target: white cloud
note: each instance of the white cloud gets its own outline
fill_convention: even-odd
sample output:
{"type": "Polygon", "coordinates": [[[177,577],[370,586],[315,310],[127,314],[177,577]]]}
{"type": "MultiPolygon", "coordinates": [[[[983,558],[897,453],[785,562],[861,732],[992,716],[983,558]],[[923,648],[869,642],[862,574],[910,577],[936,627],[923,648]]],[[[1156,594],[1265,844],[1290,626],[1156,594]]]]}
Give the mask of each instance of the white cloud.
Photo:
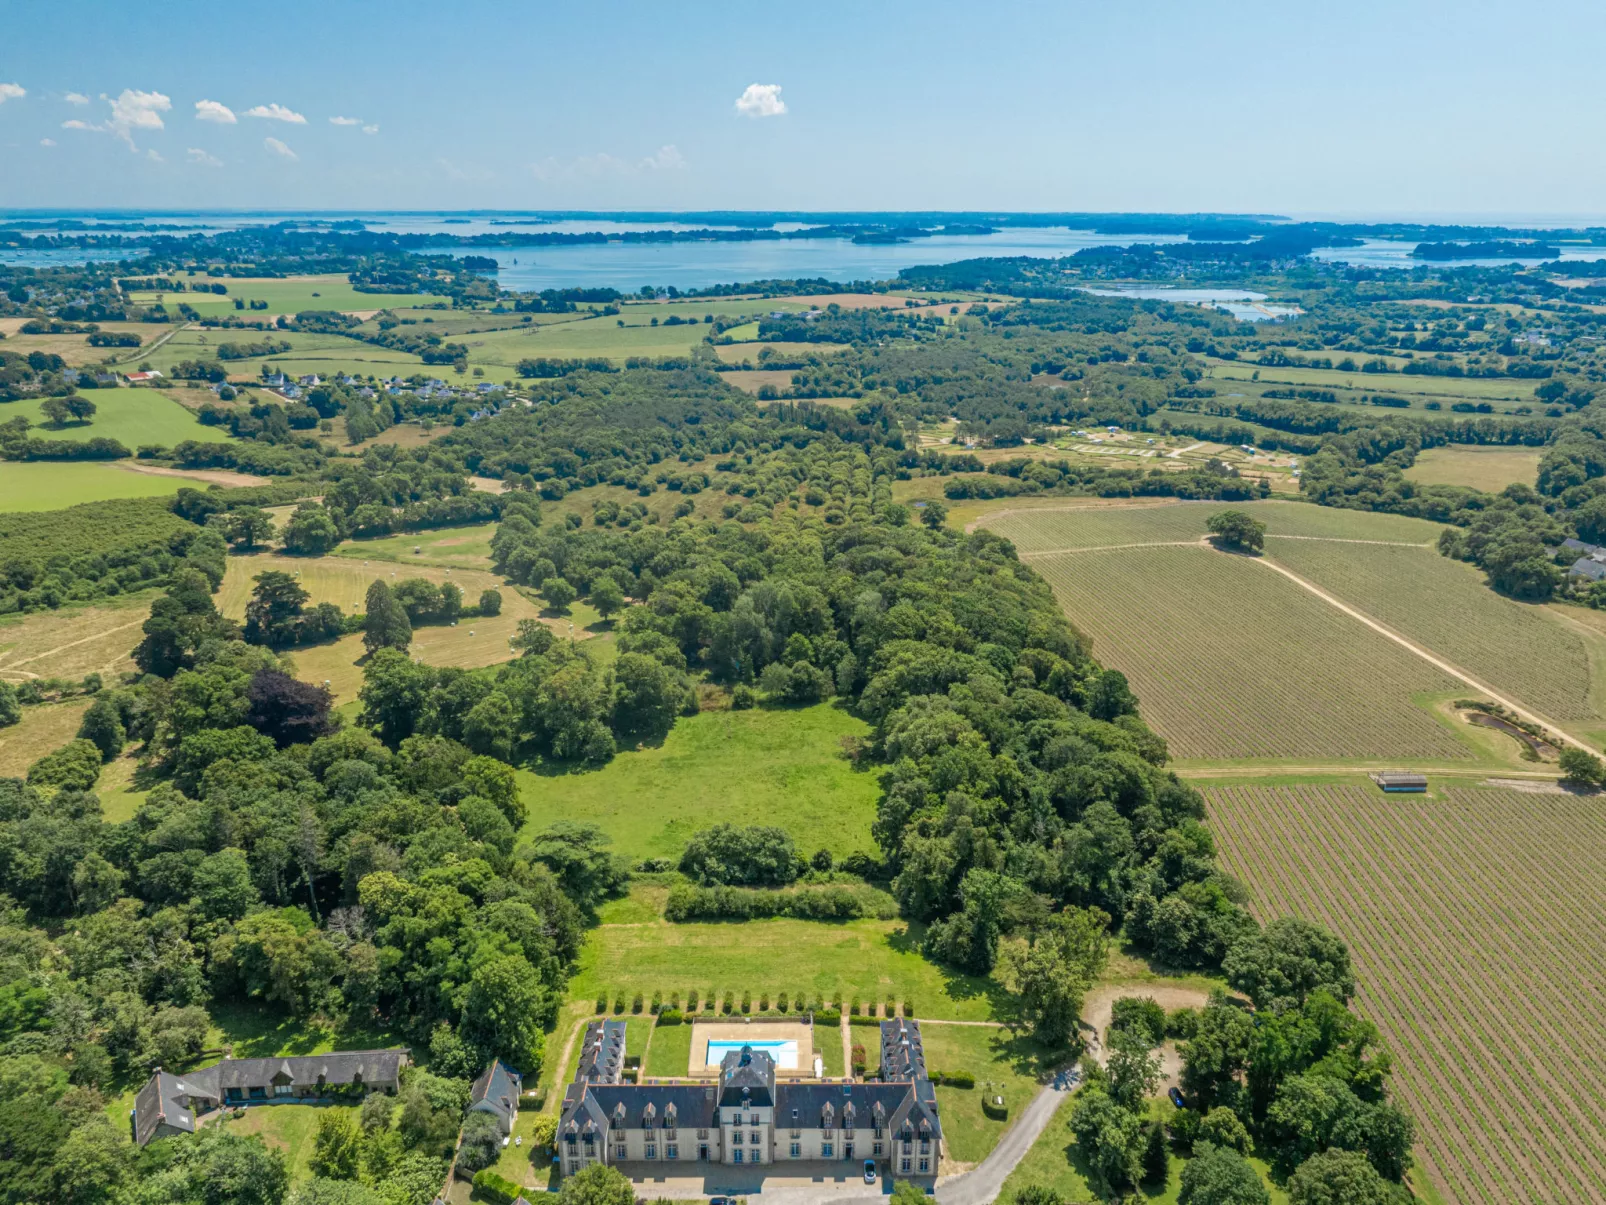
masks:
{"type": "Polygon", "coordinates": [[[27,95],[26,89],[15,83],[0,83],[0,104],[10,99],[21,99],[27,95]]]}
{"type": "Polygon", "coordinates": [[[370,135],[374,135],[378,133],[380,128],[378,124],[369,124],[362,127],[362,133],[370,135]]]}
{"type": "Polygon", "coordinates": [[[151,162],[160,163],[164,163],[165,159],[153,148],[147,149],[146,156],[151,162]]]}
{"type": "Polygon", "coordinates": [[[64,98],[67,103],[80,106],[89,104],[91,99],[86,95],[74,92],[69,92],[65,94],[64,98]]]}
{"type": "Polygon", "coordinates": [[[133,130],[158,130],[166,128],[160,114],[171,109],[171,100],[164,93],[126,89],[115,99],[107,98],[113,111],[104,128],[126,142],[134,151],[133,130]]]}
{"type": "Polygon", "coordinates": [[[264,139],[265,148],[278,155],[291,160],[296,160],[298,157],[289,146],[279,139],[270,136],[264,139]]]}
{"type": "Polygon", "coordinates": [[[201,148],[192,147],[187,150],[188,161],[191,163],[211,167],[223,167],[222,161],[201,148]]]}
{"type": "Polygon", "coordinates": [[[750,118],[763,118],[774,117],[786,114],[788,110],[786,105],[780,98],[781,86],[777,84],[762,84],[754,83],[749,85],[735,103],[737,113],[750,118]]]}
{"type": "Polygon", "coordinates": [[[79,119],[70,119],[62,123],[62,129],[85,130],[102,130],[104,127],[97,126],[79,119]]]}
{"type": "Polygon", "coordinates": [[[275,102],[267,105],[258,105],[246,111],[245,115],[249,117],[268,119],[294,124],[306,124],[306,117],[286,107],[275,102]]]}
{"type": "Polygon", "coordinates": [[[49,138],[42,138],[40,141],[40,145],[44,147],[54,147],[56,144],[54,140],[49,138]]]}
{"type": "Polygon", "coordinates": [[[354,126],[358,126],[362,124],[362,119],[353,117],[339,116],[332,116],[328,119],[330,124],[343,127],[354,126]]]}
{"type": "Polygon", "coordinates": [[[655,153],[643,159],[640,166],[647,169],[666,170],[680,170],[686,167],[687,163],[681,152],[672,144],[666,144],[655,153]]]}
{"type": "Polygon", "coordinates": [[[237,119],[233,111],[221,103],[216,101],[203,99],[195,103],[195,119],[220,124],[237,124],[237,119]]]}

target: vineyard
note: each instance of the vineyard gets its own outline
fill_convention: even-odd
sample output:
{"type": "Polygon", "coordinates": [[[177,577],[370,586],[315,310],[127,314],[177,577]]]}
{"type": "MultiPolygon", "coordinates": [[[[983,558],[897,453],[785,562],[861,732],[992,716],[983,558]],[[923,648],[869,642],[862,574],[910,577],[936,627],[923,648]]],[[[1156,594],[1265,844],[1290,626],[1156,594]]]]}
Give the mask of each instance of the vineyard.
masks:
{"type": "Polygon", "coordinates": [[[1385,761],[1471,758],[1469,750],[1412,699],[1414,695],[1454,693],[1458,684],[1432,666],[1275,573],[1247,560],[1200,547],[1158,547],[1045,555],[1029,562],[1048,580],[1072,621],[1094,640],[1094,651],[1105,664],[1125,672],[1142,704],[1144,715],[1179,758],[1222,759],[1265,758],[1385,761]]]}
{"type": "Polygon", "coordinates": [[[1379,1025],[1397,1061],[1396,1092],[1418,1121],[1418,1159],[1449,1202],[1606,1202],[1606,938],[1592,904],[1606,870],[1606,814],[1597,798],[1470,788],[1451,790],[1444,798],[1385,796],[1368,786],[1223,787],[1207,794],[1211,822],[1227,866],[1248,884],[1261,919],[1290,914],[1321,922],[1348,940],[1356,960],[1359,1011],[1379,1025]]]}
{"type": "MultiPolygon", "coordinates": [[[[1477,569],[1439,555],[1435,550],[1276,538],[1268,537],[1268,553],[1277,561],[1406,636],[1421,643],[1495,689],[1507,691],[1558,722],[1603,723],[1600,710],[1591,699],[1590,651],[1585,638],[1540,607],[1511,601],[1488,589],[1477,569]]],[[[1606,643],[1590,636],[1599,657],[1606,652],[1606,643]]]]}
{"type": "MultiPolygon", "coordinates": [[[[1219,502],[1180,502],[1113,507],[1089,505],[1018,512],[984,520],[987,527],[1012,541],[1022,556],[1056,550],[1199,540],[1206,536],[1208,516],[1230,505],[1219,502]]],[[[1296,537],[1432,544],[1442,529],[1440,525],[1407,517],[1328,508],[1300,502],[1271,501],[1229,504],[1267,524],[1270,533],[1296,537]]]]}

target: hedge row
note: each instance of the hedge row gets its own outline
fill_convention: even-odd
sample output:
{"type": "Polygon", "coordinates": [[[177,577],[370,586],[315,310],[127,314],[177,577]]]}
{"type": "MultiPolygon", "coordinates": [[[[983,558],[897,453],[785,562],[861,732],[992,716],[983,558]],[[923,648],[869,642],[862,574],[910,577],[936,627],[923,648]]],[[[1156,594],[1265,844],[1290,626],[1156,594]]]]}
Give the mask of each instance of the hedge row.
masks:
{"type": "MultiPolygon", "coordinates": [[[[681,993],[672,991],[667,998],[661,990],[653,992],[650,999],[640,990],[629,997],[623,992],[600,995],[595,1000],[596,1015],[648,1013],[658,1017],[670,1010],[686,1020],[696,1016],[731,1015],[785,1016],[812,1012],[817,1023],[835,1025],[846,1012],[852,1025],[873,1025],[898,1014],[897,1001],[890,997],[884,1002],[882,1018],[874,1016],[876,1001],[861,1002],[856,996],[845,1005],[840,991],[828,1002],[816,992],[811,1005],[805,993],[759,993],[756,999],[751,991],[743,991],[739,997],[732,991],[708,993],[706,1000],[695,990],[688,993],[683,1008],[681,993]]],[[[914,1016],[914,1002],[907,999],[903,1003],[903,1016],[914,1016]]]]}
{"type": "Polygon", "coordinates": [[[724,919],[754,919],[780,917],[814,920],[842,920],[868,917],[891,919],[896,913],[896,903],[885,893],[872,888],[835,884],[794,889],[767,889],[721,886],[702,887],[683,883],[671,888],[665,908],[665,918],[672,922],[724,919]]]}
{"type": "Polygon", "coordinates": [[[499,1205],[509,1205],[523,1193],[521,1186],[497,1174],[490,1169],[484,1169],[474,1175],[472,1182],[473,1188],[483,1196],[499,1205]]]}

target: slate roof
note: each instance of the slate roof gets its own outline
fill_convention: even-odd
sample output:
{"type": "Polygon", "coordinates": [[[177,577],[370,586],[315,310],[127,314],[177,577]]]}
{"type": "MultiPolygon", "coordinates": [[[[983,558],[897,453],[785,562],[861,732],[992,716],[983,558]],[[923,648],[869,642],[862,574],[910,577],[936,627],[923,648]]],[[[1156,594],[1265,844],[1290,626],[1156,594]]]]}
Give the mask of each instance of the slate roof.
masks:
{"type": "Polygon", "coordinates": [[[749,1103],[762,1107],[769,1107],[774,1101],[775,1079],[775,1062],[766,1051],[754,1051],[750,1046],[743,1046],[740,1050],[728,1052],[721,1061],[721,1082],[720,1105],[728,1107],[749,1103]]]}
{"type": "Polygon", "coordinates": [[[1569,570],[1569,576],[1583,577],[1593,581],[1598,581],[1606,579],[1606,562],[1597,561],[1589,558],[1579,558],[1569,570]]]}
{"type": "Polygon", "coordinates": [[[340,1085],[358,1082],[369,1083],[395,1081],[409,1052],[402,1048],[254,1059],[229,1059],[184,1077],[206,1095],[221,1100],[228,1089],[267,1085],[280,1075],[296,1085],[315,1085],[321,1076],[325,1084],[340,1085]]]}
{"type": "Polygon", "coordinates": [[[140,1090],[136,1097],[133,1112],[133,1137],[136,1144],[143,1146],[153,1138],[159,1125],[164,1124],[193,1134],[195,1127],[194,1115],[184,1102],[191,1094],[191,1087],[177,1076],[158,1070],[140,1090]]]}
{"type": "Polygon", "coordinates": [[[909,1083],[865,1083],[845,1084],[807,1083],[780,1085],[777,1090],[776,1130],[781,1131],[791,1128],[822,1129],[828,1107],[832,1126],[845,1128],[848,1106],[852,1105],[852,1121],[855,1129],[868,1129],[874,1127],[877,1104],[881,1107],[884,1128],[896,1129],[913,1101],[909,1083]]]}
{"type": "Polygon", "coordinates": [[[1562,542],[1561,547],[1567,550],[1581,553],[1587,556],[1600,550],[1598,546],[1581,541],[1575,538],[1567,538],[1562,542]]]}
{"type": "Polygon", "coordinates": [[[574,1080],[598,1083],[616,1083],[621,1081],[626,1044],[626,1023],[622,1020],[591,1021],[586,1028],[581,1056],[574,1080]]]}
{"type": "Polygon", "coordinates": [[[521,1089],[521,1078],[500,1060],[493,1060],[471,1086],[470,1108],[493,1112],[510,1121],[515,1113],[521,1089]]]}
{"type": "Polygon", "coordinates": [[[928,1074],[923,1052],[923,1045],[918,1022],[905,1018],[898,1018],[881,1022],[881,1068],[884,1079],[914,1080],[927,1078],[928,1074]]]}

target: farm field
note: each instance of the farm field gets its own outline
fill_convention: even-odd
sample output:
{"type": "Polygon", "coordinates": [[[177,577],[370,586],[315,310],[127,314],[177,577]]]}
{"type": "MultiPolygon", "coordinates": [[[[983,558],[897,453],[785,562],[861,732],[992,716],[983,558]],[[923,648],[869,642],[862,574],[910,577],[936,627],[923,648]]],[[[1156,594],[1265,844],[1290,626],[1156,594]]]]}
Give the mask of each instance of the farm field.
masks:
{"type": "Polygon", "coordinates": [[[0,621],[0,678],[17,681],[32,677],[58,677],[77,678],[94,671],[108,677],[134,669],[129,653],[141,638],[140,630],[156,592],[146,591],[95,604],[9,616],[0,621]]]}
{"type": "MultiPolygon", "coordinates": [[[[326,274],[260,278],[219,278],[205,283],[222,283],[228,290],[227,295],[193,292],[132,292],[131,299],[140,305],[148,305],[160,298],[171,313],[176,315],[178,303],[185,302],[205,317],[223,318],[237,315],[246,320],[267,318],[309,310],[366,311],[397,306],[415,306],[448,301],[445,297],[412,293],[408,295],[358,292],[343,274],[326,274]],[[235,310],[234,298],[268,302],[267,311],[235,310]]],[[[186,279],[190,285],[204,282],[186,279]]]]}
{"type": "Polygon", "coordinates": [[[423,368],[420,357],[398,350],[385,348],[340,335],[318,333],[241,331],[222,329],[202,330],[192,327],[180,331],[146,358],[157,369],[168,373],[180,360],[215,360],[217,346],[224,342],[250,343],[268,338],[291,344],[291,350],[277,354],[226,361],[224,365],[232,381],[258,380],[265,363],[292,376],[313,373],[327,375],[343,370],[358,375],[408,375],[423,368]]]}
{"type": "Polygon", "coordinates": [[[1418,1158],[1447,1202],[1600,1202],[1606,1182],[1606,1108],[1599,1087],[1606,1075],[1606,1000],[1601,989],[1606,941],[1590,907],[1605,869],[1606,821],[1597,798],[1456,787],[1433,797],[1384,796],[1370,786],[1228,787],[1208,791],[1209,815],[1226,866],[1248,884],[1261,919],[1292,914],[1320,922],[1348,940],[1355,960],[1359,1011],[1379,1025],[1397,1062],[1395,1093],[1418,1122],[1418,1158]],[[1520,885],[1521,905],[1512,906],[1512,884],[1520,885]]]}
{"type": "Polygon", "coordinates": [[[1545,607],[1508,600],[1487,587],[1477,569],[1427,549],[1268,538],[1268,554],[1275,560],[1442,657],[1497,690],[1514,694],[1520,701],[1558,723],[1576,725],[1587,731],[1606,727],[1606,712],[1592,682],[1591,666],[1606,660],[1606,640],[1558,621],[1545,607]]]}
{"type": "Polygon", "coordinates": [[[1423,450],[1405,474],[1407,479],[1422,485],[1453,485],[1470,487],[1497,493],[1512,483],[1533,484],[1541,454],[1539,449],[1488,448],[1450,445],[1423,450]]]}
{"type": "MultiPolygon", "coordinates": [[[[61,356],[68,367],[80,367],[104,362],[108,359],[124,360],[139,353],[136,348],[111,348],[90,346],[87,334],[52,334],[26,335],[17,333],[27,318],[15,317],[0,320],[0,332],[6,339],[5,350],[25,355],[37,351],[61,356]]],[[[97,324],[101,332],[139,335],[143,343],[148,345],[170,328],[159,325],[123,322],[102,322],[97,324]]]]}
{"type": "MultiPolygon", "coordinates": [[[[847,349],[845,344],[808,342],[757,341],[757,324],[753,323],[747,341],[715,345],[714,350],[719,359],[728,364],[748,364],[760,367],[760,352],[770,348],[775,355],[786,357],[826,356],[847,349]]],[[[734,328],[725,333],[738,338],[746,328],[734,328]]]]}
{"type": "Polygon", "coordinates": [[[1473,754],[1413,700],[1456,691],[1457,681],[1260,564],[1202,547],[1159,547],[1046,555],[1030,562],[1051,584],[1073,623],[1093,637],[1095,655],[1127,675],[1149,722],[1179,758],[1194,759],[1467,759],[1473,754]]]}
{"type": "MultiPolygon", "coordinates": [[[[186,485],[204,489],[205,482],[197,478],[141,473],[122,467],[116,462],[34,462],[8,462],[0,473],[0,511],[42,511],[55,510],[83,503],[117,499],[169,496],[186,485]]],[[[46,431],[44,435],[54,438],[56,434],[46,431]]]]}
{"type": "MultiPolygon", "coordinates": [[[[394,584],[415,576],[435,582],[455,581],[463,591],[466,605],[473,605],[484,588],[500,589],[503,599],[502,613],[491,619],[463,618],[456,627],[434,624],[417,627],[410,653],[431,665],[475,668],[499,663],[513,656],[508,644],[520,620],[539,618],[539,607],[489,572],[411,565],[402,570],[372,567],[343,557],[295,558],[264,554],[252,557],[230,557],[223,583],[214,598],[221,613],[241,621],[257,574],[270,569],[297,574],[313,605],[326,601],[339,605],[347,614],[360,610],[368,585],[381,576],[394,584]]],[[[365,654],[360,632],[330,643],[286,650],[300,677],[313,682],[328,682],[339,703],[354,700],[363,680],[359,662],[365,654]]],[[[567,631],[566,621],[550,620],[555,626],[567,631]]]]}
{"type": "Polygon", "coordinates": [[[186,439],[208,442],[234,442],[226,428],[204,426],[189,409],[153,390],[134,388],[96,390],[89,395],[98,411],[87,424],[70,423],[59,428],[45,425],[38,399],[27,399],[6,404],[2,417],[22,416],[34,425],[28,434],[34,438],[82,442],[94,438],[117,439],[133,453],[141,445],[161,445],[170,447],[186,439]]]}
{"type": "Polygon", "coordinates": [[[873,774],[855,771],[842,754],[840,742],[847,737],[863,737],[869,731],[863,722],[828,703],[806,708],[776,710],[710,711],[680,719],[661,745],[621,753],[602,769],[580,774],[520,773],[522,794],[529,811],[526,835],[561,819],[579,818],[603,828],[613,840],[613,850],[634,861],[655,857],[678,859],[694,832],[720,822],[776,824],[791,832],[805,858],[824,846],[839,858],[856,851],[874,851],[870,829],[880,788],[873,774]]]}
{"type": "Polygon", "coordinates": [[[41,757],[75,738],[83,714],[91,702],[86,698],[75,698],[61,703],[26,707],[18,724],[0,728],[0,777],[24,777],[29,766],[41,757]]]}
{"type": "MultiPolygon", "coordinates": [[[[1353,372],[1292,366],[1280,367],[1263,366],[1247,361],[1226,361],[1199,357],[1208,369],[1207,378],[1218,381],[1229,380],[1249,382],[1258,373],[1257,385],[1280,384],[1354,389],[1359,391],[1391,394],[1412,398],[1523,403],[1534,404],[1534,382],[1516,378],[1440,377],[1436,376],[1353,372]]],[[[1358,362],[1372,356],[1353,355],[1358,362]]],[[[1395,360],[1397,366],[1409,361],[1395,360]]]]}

